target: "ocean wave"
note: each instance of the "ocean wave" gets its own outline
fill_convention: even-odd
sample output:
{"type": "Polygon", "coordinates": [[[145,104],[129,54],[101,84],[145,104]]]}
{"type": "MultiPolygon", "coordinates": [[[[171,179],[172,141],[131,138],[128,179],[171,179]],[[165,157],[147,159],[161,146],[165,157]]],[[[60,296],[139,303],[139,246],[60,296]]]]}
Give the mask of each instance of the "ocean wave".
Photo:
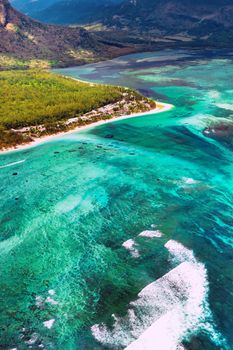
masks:
{"type": "Polygon", "coordinates": [[[51,319],[43,322],[44,327],[49,328],[47,329],[51,329],[55,321],[55,319],[51,319]]]}
{"type": "Polygon", "coordinates": [[[208,302],[208,285],[207,272],[204,264],[197,261],[192,251],[186,248],[181,244],[175,241],[171,240],[165,244],[174,262],[175,261],[180,264],[166,274],[154,282],[145,287],[138,295],[137,300],[130,303],[125,317],[118,317],[113,314],[113,326],[110,328],[104,324],[96,324],[91,328],[93,336],[101,343],[113,349],[124,347],[128,350],[150,350],[154,349],[165,350],[175,350],[182,349],[182,341],[203,330],[215,343],[222,346],[222,349],[228,349],[224,340],[215,328],[211,311],[208,302]]]}
{"type": "Polygon", "coordinates": [[[221,97],[221,93],[219,91],[215,90],[210,90],[208,93],[209,98],[213,99],[214,100],[219,99],[221,97]]]}
{"type": "Polygon", "coordinates": [[[233,111],[233,104],[229,103],[216,103],[216,106],[222,109],[229,110],[229,111],[233,111]]]}
{"type": "Polygon", "coordinates": [[[136,244],[134,240],[132,239],[130,239],[126,241],[121,245],[126,249],[129,250],[132,256],[136,258],[140,256],[138,249],[136,248],[136,244]]]}
{"type": "Polygon", "coordinates": [[[184,246],[180,243],[174,240],[170,240],[163,246],[169,251],[171,260],[172,260],[177,263],[181,263],[186,261],[194,263],[194,264],[198,262],[197,261],[192,250],[190,250],[184,246]]]}
{"type": "Polygon", "coordinates": [[[142,232],[137,236],[151,238],[161,238],[163,235],[161,231],[157,230],[146,230],[142,232]]]}
{"type": "Polygon", "coordinates": [[[187,185],[190,185],[199,183],[200,182],[192,178],[186,177],[182,177],[182,181],[187,185]]]}

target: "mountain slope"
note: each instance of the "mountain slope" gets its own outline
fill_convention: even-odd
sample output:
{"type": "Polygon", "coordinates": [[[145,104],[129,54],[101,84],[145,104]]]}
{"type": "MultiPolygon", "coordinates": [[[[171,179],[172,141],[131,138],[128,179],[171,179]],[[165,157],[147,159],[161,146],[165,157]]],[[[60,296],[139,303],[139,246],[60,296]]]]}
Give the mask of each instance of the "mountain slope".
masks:
{"type": "Polygon", "coordinates": [[[233,31],[233,4],[231,0],[210,0],[212,1],[201,0],[124,0],[120,6],[115,7],[113,11],[103,18],[103,23],[109,26],[117,29],[135,31],[139,33],[146,33],[153,37],[161,35],[165,36],[180,35],[193,40],[202,40],[214,43],[221,46],[221,40],[225,40],[230,45],[233,31]]]}
{"type": "Polygon", "coordinates": [[[121,3],[122,0],[61,0],[48,6],[40,11],[37,10],[30,13],[33,18],[40,20],[47,23],[58,24],[84,24],[99,20],[101,21],[103,14],[114,8],[114,5],[121,3]]]}
{"type": "Polygon", "coordinates": [[[188,30],[191,28],[201,26],[205,23],[211,23],[221,24],[227,27],[233,25],[233,4],[231,0],[213,0],[209,1],[203,0],[198,0],[194,1],[190,0],[124,0],[122,4],[114,9],[114,13],[106,20],[118,26],[123,27],[129,25],[135,27],[141,26],[147,28],[151,27],[154,28],[156,24],[159,30],[170,31],[173,27],[173,31],[180,30],[188,30]]]}
{"type": "Polygon", "coordinates": [[[199,46],[226,47],[232,47],[233,33],[233,5],[232,0],[195,0],[123,0],[116,3],[105,0],[103,7],[103,0],[99,2],[96,0],[63,0],[34,15],[41,20],[49,23],[72,24],[101,24],[95,28],[106,38],[116,38],[122,42],[140,42],[149,43],[152,48],[157,47],[159,42],[166,46],[172,46],[180,44],[199,46]],[[94,3],[90,7],[90,2],[94,3]]]}
{"type": "MultiPolygon", "coordinates": [[[[0,55],[25,60],[39,59],[48,61],[53,64],[58,65],[72,65],[115,56],[126,53],[131,52],[133,48],[128,48],[121,45],[114,46],[114,44],[106,41],[103,43],[100,38],[90,33],[82,28],[72,28],[57,26],[43,24],[24,15],[13,9],[7,0],[0,0],[0,55]]],[[[4,66],[1,61],[0,59],[0,66],[4,66]]]]}

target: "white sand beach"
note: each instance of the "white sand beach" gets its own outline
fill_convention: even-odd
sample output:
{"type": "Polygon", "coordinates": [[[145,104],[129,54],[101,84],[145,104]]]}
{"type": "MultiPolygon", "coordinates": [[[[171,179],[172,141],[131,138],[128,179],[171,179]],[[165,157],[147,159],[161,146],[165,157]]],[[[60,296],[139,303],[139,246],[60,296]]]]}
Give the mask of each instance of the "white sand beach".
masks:
{"type": "Polygon", "coordinates": [[[76,132],[91,128],[104,124],[111,123],[117,121],[131,118],[147,116],[147,115],[156,114],[164,112],[171,110],[171,109],[175,107],[171,104],[159,102],[156,101],[156,108],[146,112],[133,113],[133,114],[116,117],[106,120],[100,120],[97,122],[91,123],[84,126],[74,128],[74,129],[68,131],[55,133],[55,134],[48,135],[37,138],[30,142],[3,150],[0,151],[0,154],[6,153],[14,151],[19,151],[27,148],[34,147],[38,145],[46,142],[53,139],[58,138],[64,135],[72,133],[76,133],[76,132]]]}

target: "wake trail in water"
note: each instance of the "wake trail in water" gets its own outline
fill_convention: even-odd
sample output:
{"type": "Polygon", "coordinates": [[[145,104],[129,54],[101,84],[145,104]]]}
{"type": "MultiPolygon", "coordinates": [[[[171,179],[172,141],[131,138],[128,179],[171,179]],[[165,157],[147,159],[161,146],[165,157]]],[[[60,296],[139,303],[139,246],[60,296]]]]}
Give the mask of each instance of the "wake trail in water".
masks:
{"type": "Polygon", "coordinates": [[[122,317],[113,316],[114,323],[111,329],[104,324],[97,324],[92,327],[92,334],[99,342],[113,349],[125,348],[128,350],[174,350],[183,349],[182,341],[189,339],[200,331],[204,331],[208,336],[216,345],[220,345],[222,349],[228,349],[227,345],[219,332],[215,328],[211,311],[208,302],[208,293],[209,289],[208,285],[207,272],[204,264],[197,261],[192,251],[186,248],[181,244],[175,241],[171,240],[165,244],[165,248],[169,251],[172,263],[179,264],[166,274],[154,282],[145,287],[138,295],[137,300],[130,303],[126,316],[122,317]]]}
{"type": "Polygon", "coordinates": [[[15,162],[0,166],[0,169],[13,166],[18,164],[23,163],[25,162],[25,158],[24,160],[22,160],[15,162]]]}

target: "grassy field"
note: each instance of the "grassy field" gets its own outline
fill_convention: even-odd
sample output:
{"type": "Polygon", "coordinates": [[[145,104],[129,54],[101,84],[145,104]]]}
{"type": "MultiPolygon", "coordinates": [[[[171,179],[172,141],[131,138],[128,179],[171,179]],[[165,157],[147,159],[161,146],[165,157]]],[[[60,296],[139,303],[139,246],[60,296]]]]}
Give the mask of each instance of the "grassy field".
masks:
{"type": "MultiPolygon", "coordinates": [[[[64,130],[68,127],[65,122],[71,118],[77,118],[93,110],[95,110],[108,104],[124,100],[134,100],[134,109],[138,106],[138,111],[142,111],[144,107],[145,98],[135,92],[128,89],[112,86],[100,85],[96,85],[77,81],[44,71],[38,71],[29,70],[25,71],[8,71],[0,72],[0,148],[4,148],[26,142],[30,141],[31,133],[23,133],[16,129],[27,127],[33,127],[35,132],[51,133],[64,130]]],[[[146,99],[150,103],[154,103],[146,99]]]]}

